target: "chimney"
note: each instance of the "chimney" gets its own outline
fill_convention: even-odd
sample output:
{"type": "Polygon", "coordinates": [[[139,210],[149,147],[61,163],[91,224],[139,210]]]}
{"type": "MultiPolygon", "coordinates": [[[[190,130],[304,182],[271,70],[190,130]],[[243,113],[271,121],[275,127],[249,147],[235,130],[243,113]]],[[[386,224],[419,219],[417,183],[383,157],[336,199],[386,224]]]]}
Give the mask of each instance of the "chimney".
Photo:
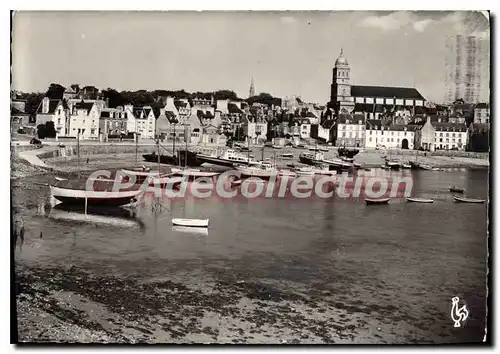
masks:
{"type": "Polygon", "coordinates": [[[49,105],[50,99],[48,97],[44,97],[42,101],[42,112],[43,114],[47,114],[49,111],[49,105]]]}

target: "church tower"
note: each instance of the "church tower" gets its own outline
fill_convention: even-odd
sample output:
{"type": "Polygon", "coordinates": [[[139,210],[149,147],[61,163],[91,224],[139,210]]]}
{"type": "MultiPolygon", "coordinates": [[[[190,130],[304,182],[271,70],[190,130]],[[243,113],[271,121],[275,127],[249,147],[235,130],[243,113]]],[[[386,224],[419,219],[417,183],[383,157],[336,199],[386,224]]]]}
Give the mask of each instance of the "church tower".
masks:
{"type": "Polygon", "coordinates": [[[337,59],[333,71],[333,75],[331,87],[331,93],[330,104],[337,115],[342,114],[351,114],[354,110],[354,99],[351,95],[350,70],[347,60],[343,55],[343,49],[341,49],[340,55],[337,59]]]}
{"type": "Polygon", "coordinates": [[[251,97],[255,96],[255,90],[253,76],[251,82],[251,83],[249,91],[249,97],[251,97]]]}

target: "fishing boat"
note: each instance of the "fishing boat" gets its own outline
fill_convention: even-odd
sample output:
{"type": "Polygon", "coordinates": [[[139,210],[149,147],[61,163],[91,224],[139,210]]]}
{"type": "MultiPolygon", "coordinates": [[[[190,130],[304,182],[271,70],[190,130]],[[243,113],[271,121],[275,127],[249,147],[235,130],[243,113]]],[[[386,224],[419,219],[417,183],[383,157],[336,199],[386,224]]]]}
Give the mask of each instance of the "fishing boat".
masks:
{"type": "Polygon", "coordinates": [[[432,203],[435,201],[432,199],[421,198],[413,197],[408,197],[406,198],[407,202],[424,203],[432,203]]]}
{"type": "Polygon", "coordinates": [[[368,205],[373,205],[388,204],[388,203],[390,200],[390,198],[381,198],[379,199],[365,198],[365,203],[368,205]]]}
{"type": "Polygon", "coordinates": [[[80,188],[60,186],[50,186],[51,193],[53,197],[63,203],[69,204],[92,205],[120,206],[128,204],[137,200],[137,198],[143,191],[136,188],[132,189],[117,191],[112,191],[115,186],[114,181],[110,182],[95,179],[91,190],[87,190],[85,184],[80,188]]]}
{"type": "Polygon", "coordinates": [[[343,147],[338,149],[338,155],[341,157],[345,157],[352,158],[359,153],[359,149],[351,149],[343,147]]]}
{"type": "Polygon", "coordinates": [[[464,189],[462,188],[457,187],[453,186],[450,186],[449,189],[450,192],[455,193],[463,194],[464,193],[464,189]]]}
{"type": "Polygon", "coordinates": [[[271,165],[272,164],[263,160],[259,165],[247,166],[237,166],[236,169],[241,173],[241,177],[243,178],[256,177],[264,179],[268,179],[274,176],[278,176],[278,170],[271,165]]]}
{"type": "Polygon", "coordinates": [[[117,227],[131,227],[144,226],[141,220],[136,218],[135,212],[120,207],[116,208],[93,206],[88,206],[86,212],[84,207],[77,205],[69,205],[62,203],[53,207],[50,211],[48,217],[55,220],[61,220],[71,222],[87,222],[99,224],[111,225],[117,227]]]}
{"type": "Polygon", "coordinates": [[[200,153],[197,154],[197,159],[203,163],[208,163],[221,166],[232,167],[236,164],[247,165],[255,165],[259,163],[248,156],[246,156],[239,154],[233,149],[227,149],[221,154],[216,153],[211,155],[204,154],[200,153]]]}
{"type": "Polygon", "coordinates": [[[286,159],[290,159],[294,157],[295,156],[291,153],[284,153],[280,155],[282,157],[280,158],[286,159]]]}
{"type": "Polygon", "coordinates": [[[208,227],[209,223],[209,219],[187,219],[176,218],[172,219],[173,226],[197,227],[208,227]]]}
{"type": "Polygon", "coordinates": [[[180,168],[171,167],[171,171],[172,175],[177,176],[186,176],[194,178],[198,178],[202,177],[207,178],[211,178],[216,176],[220,174],[219,172],[206,171],[202,171],[198,169],[180,168]]]}
{"type": "Polygon", "coordinates": [[[481,199],[467,198],[463,197],[453,196],[455,202],[466,203],[474,203],[478,204],[486,202],[485,201],[485,199],[481,199]]]}
{"type": "Polygon", "coordinates": [[[402,163],[401,166],[402,169],[410,169],[412,168],[411,164],[407,163],[402,163]]]}

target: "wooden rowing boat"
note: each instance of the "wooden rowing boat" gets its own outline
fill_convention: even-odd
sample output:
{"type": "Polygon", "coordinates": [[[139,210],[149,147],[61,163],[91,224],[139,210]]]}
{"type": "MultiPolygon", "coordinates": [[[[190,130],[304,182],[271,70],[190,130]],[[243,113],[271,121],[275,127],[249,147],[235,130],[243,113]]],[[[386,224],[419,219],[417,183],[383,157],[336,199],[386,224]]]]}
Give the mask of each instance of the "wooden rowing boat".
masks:
{"type": "Polygon", "coordinates": [[[373,205],[388,204],[390,198],[381,198],[379,199],[365,198],[365,203],[368,205],[373,205]]]}
{"type": "Polygon", "coordinates": [[[467,198],[463,197],[453,196],[455,202],[466,203],[477,203],[475,204],[484,203],[485,201],[485,199],[481,199],[467,198]]]}
{"type": "Polygon", "coordinates": [[[53,197],[63,203],[69,204],[92,205],[119,206],[129,204],[137,199],[137,197],[144,191],[136,189],[121,190],[117,191],[113,190],[114,186],[114,180],[113,183],[94,180],[91,189],[87,189],[85,185],[80,188],[74,188],[62,186],[50,186],[51,193],[53,197]]]}
{"type": "Polygon", "coordinates": [[[406,198],[407,202],[424,203],[432,203],[435,201],[432,199],[421,198],[413,197],[408,197],[406,198]]]}
{"type": "Polygon", "coordinates": [[[197,227],[208,227],[209,223],[209,219],[187,219],[176,218],[172,219],[173,226],[197,227]]]}

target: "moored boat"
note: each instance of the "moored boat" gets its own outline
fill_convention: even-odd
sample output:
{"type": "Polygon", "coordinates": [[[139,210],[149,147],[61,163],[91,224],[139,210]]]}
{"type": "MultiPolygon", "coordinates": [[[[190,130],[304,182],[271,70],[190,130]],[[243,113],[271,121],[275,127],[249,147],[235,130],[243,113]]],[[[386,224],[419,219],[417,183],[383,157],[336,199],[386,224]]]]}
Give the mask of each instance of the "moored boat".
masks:
{"type": "Polygon", "coordinates": [[[128,181],[131,177],[135,178],[135,183],[143,183],[146,179],[154,177],[157,177],[161,174],[157,171],[151,171],[150,168],[142,167],[143,168],[129,169],[121,169],[120,172],[122,176],[123,180],[128,181]]]}
{"type": "Polygon", "coordinates": [[[129,190],[114,191],[114,182],[107,182],[96,180],[94,180],[92,190],[87,190],[85,185],[82,189],[77,189],[69,187],[59,186],[50,186],[51,193],[53,197],[63,203],[69,204],[92,205],[120,206],[128,204],[136,200],[138,196],[142,193],[142,190],[135,189],[129,190]]]}
{"type": "Polygon", "coordinates": [[[344,157],[352,158],[359,153],[359,149],[340,148],[339,148],[338,151],[339,156],[344,157]]]}
{"type": "Polygon", "coordinates": [[[174,218],[172,221],[173,225],[177,226],[194,227],[208,227],[209,223],[209,219],[191,219],[174,218]]]}
{"type": "Polygon", "coordinates": [[[308,166],[309,167],[300,167],[296,169],[295,170],[296,174],[300,176],[314,176],[315,172],[313,168],[308,166]]]}
{"type": "Polygon", "coordinates": [[[391,161],[387,160],[386,162],[386,166],[390,168],[392,170],[396,170],[396,171],[400,169],[400,163],[396,161],[391,161]]]}
{"type": "Polygon", "coordinates": [[[288,159],[292,158],[295,156],[291,153],[284,153],[280,155],[282,157],[280,158],[288,159]]]}
{"type": "Polygon", "coordinates": [[[282,177],[286,177],[293,178],[297,177],[297,173],[293,171],[285,169],[281,170],[279,170],[279,176],[282,177]]]}
{"type": "Polygon", "coordinates": [[[202,171],[198,169],[180,168],[176,168],[172,167],[171,170],[172,175],[177,176],[188,176],[194,178],[201,178],[199,177],[211,178],[216,176],[220,174],[219,172],[206,171],[202,171]]]}
{"type": "Polygon", "coordinates": [[[211,155],[200,153],[197,154],[197,158],[200,162],[229,167],[233,167],[235,164],[250,165],[255,165],[259,163],[251,158],[249,159],[248,157],[237,153],[234,149],[227,149],[221,154],[215,153],[211,155]]]}
{"type": "Polygon", "coordinates": [[[259,165],[249,166],[237,166],[236,169],[241,173],[241,177],[244,178],[252,177],[256,177],[264,179],[268,179],[279,174],[278,170],[272,166],[269,162],[263,161],[259,165]]]}
{"type": "Polygon", "coordinates": [[[405,199],[409,202],[422,203],[432,203],[435,201],[432,199],[421,198],[413,197],[408,197],[405,199]]]}
{"type": "Polygon", "coordinates": [[[464,197],[463,197],[453,196],[455,202],[466,203],[474,203],[478,204],[486,202],[485,201],[485,199],[466,198],[464,197]]]}
{"type": "Polygon", "coordinates": [[[404,163],[401,165],[402,169],[410,169],[412,168],[411,164],[404,163]]]}
{"type": "Polygon", "coordinates": [[[157,163],[159,162],[162,164],[177,164],[179,159],[175,156],[171,155],[161,154],[159,159],[158,160],[158,155],[154,152],[150,154],[144,154],[142,155],[145,161],[153,163],[157,163]]]}
{"type": "Polygon", "coordinates": [[[58,181],[63,181],[68,180],[66,178],[62,178],[62,177],[55,176],[55,179],[58,181]]]}
{"type": "Polygon", "coordinates": [[[273,145],[271,146],[275,149],[281,149],[284,148],[280,145],[273,145]]]}
{"type": "Polygon", "coordinates": [[[365,203],[368,205],[373,205],[388,204],[388,203],[390,200],[390,198],[378,198],[380,199],[365,198],[365,203]]]}

